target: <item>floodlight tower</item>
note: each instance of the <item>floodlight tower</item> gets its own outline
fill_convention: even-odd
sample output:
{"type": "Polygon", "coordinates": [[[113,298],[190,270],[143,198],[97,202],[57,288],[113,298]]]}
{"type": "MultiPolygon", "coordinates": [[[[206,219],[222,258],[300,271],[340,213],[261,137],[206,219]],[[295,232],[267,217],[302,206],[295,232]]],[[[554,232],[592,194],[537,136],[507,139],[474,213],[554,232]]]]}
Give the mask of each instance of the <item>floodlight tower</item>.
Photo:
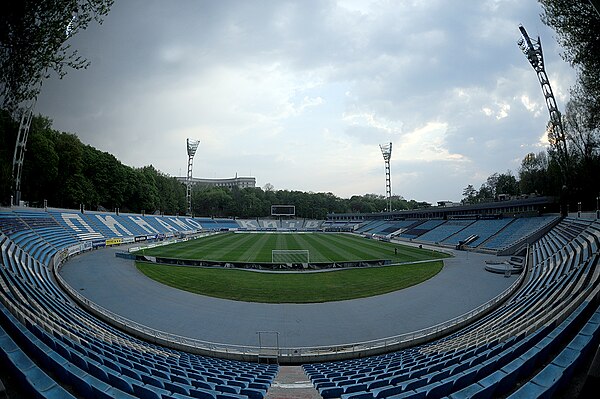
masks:
{"type": "Polygon", "coordinates": [[[569,163],[566,136],[563,127],[561,114],[557,106],[545,69],[542,48],[539,35],[536,40],[531,39],[522,25],[518,25],[522,36],[517,43],[535,71],[542,89],[550,116],[550,128],[548,132],[548,139],[552,147],[557,151],[564,181],[566,184],[567,170],[569,163]]]}
{"type": "Polygon", "coordinates": [[[192,176],[193,162],[193,158],[195,154],[200,141],[188,138],[186,141],[187,143],[188,165],[187,177],[186,182],[186,191],[188,210],[188,214],[191,215],[192,213],[191,192],[192,176]]]}
{"type": "Polygon", "coordinates": [[[391,142],[387,144],[379,144],[382,153],[385,164],[386,185],[387,212],[391,212],[391,181],[390,166],[390,162],[392,150],[392,144],[391,142]]]}
{"type": "Polygon", "coordinates": [[[36,104],[37,96],[29,102],[21,109],[20,121],[13,158],[12,173],[14,192],[13,203],[10,205],[19,205],[21,200],[21,189],[20,191],[21,184],[22,172],[28,137],[33,115],[33,110],[36,104]]]}

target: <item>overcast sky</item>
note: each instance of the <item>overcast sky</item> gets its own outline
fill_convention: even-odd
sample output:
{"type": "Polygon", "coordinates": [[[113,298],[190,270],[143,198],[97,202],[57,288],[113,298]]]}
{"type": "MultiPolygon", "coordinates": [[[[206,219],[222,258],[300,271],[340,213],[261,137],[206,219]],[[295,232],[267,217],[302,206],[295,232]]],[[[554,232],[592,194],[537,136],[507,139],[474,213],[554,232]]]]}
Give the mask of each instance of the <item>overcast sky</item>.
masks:
{"type": "Polygon", "coordinates": [[[553,32],[540,22],[540,7],[535,0],[389,1],[165,1],[116,1],[103,25],[91,26],[71,39],[71,45],[92,62],[87,70],[70,72],[64,79],[52,78],[45,82],[35,111],[53,118],[55,129],[76,133],[84,143],[111,153],[127,165],[138,167],[151,164],[171,176],[184,175],[187,169],[186,137],[201,140],[194,162],[194,177],[255,176],[260,187],[270,182],[276,189],[330,192],[342,197],[368,193],[385,194],[384,162],[378,144],[393,141],[391,168],[393,194],[424,201],[461,200],[462,189],[469,183],[478,188],[492,172],[516,171],[526,153],[543,151],[548,114],[535,73],[516,45],[521,22],[532,36],[541,35],[548,75],[560,109],[564,109],[575,73],[562,59],[553,32]]]}

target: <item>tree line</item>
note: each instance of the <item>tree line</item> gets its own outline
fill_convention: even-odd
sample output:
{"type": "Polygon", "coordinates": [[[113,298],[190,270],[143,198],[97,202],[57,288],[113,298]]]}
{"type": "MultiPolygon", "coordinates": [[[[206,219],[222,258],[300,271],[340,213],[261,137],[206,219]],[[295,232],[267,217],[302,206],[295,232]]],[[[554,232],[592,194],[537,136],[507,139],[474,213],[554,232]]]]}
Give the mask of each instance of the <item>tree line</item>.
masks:
{"type": "MultiPolygon", "coordinates": [[[[55,130],[50,119],[42,116],[33,117],[23,169],[22,196],[32,206],[41,207],[47,201],[48,206],[76,209],[82,205],[89,210],[114,210],[119,208],[122,212],[180,214],[185,214],[187,210],[186,191],[185,185],[173,177],[161,172],[151,165],[138,168],[131,167],[123,164],[111,154],[82,143],[76,135],[55,130]]],[[[324,219],[329,212],[343,213],[350,212],[382,212],[386,207],[386,199],[383,195],[369,194],[344,199],[333,194],[283,190],[276,190],[268,183],[264,188],[233,188],[194,186],[192,193],[192,211],[194,215],[203,216],[251,218],[268,216],[272,205],[284,204],[295,205],[297,217],[324,219]]],[[[0,204],[9,205],[12,192],[12,156],[19,123],[3,110],[0,114],[0,204]]],[[[392,209],[413,209],[430,205],[424,202],[408,201],[400,196],[393,196],[392,209]]]]}

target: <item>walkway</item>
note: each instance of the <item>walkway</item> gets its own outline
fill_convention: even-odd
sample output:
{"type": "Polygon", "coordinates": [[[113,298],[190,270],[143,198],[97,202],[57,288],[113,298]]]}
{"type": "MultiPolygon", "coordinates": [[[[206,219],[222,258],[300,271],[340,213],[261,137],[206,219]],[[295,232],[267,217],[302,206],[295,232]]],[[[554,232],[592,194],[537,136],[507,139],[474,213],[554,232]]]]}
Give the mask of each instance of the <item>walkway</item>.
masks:
{"type": "Polygon", "coordinates": [[[438,275],[420,284],[400,291],[368,298],[316,304],[268,304],[240,302],[203,296],[171,288],[150,279],[137,270],[133,262],[115,257],[114,252],[123,249],[108,248],[79,255],[64,265],[61,274],[69,284],[92,301],[125,317],[162,331],[211,342],[258,346],[258,331],[278,331],[280,347],[320,346],[368,341],[413,331],[434,325],[465,313],[499,294],[518,277],[506,277],[484,271],[484,260],[496,257],[474,253],[456,252],[456,257],[444,260],[445,266],[438,275]]]}

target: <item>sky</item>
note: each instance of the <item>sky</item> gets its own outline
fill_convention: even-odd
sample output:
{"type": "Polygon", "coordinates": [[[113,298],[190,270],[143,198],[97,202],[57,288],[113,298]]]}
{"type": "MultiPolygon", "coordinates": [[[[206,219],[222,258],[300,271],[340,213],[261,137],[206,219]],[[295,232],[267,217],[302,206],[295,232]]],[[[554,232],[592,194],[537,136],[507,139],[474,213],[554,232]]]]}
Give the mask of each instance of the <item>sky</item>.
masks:
{"type": "Polygon", "coordinates": [[[135,168],[150,164],[171,176],[184,176],[187,171],[186,137],[201,140],[194,161],[194,177],[255,176],[259,187],[269,183],[277,189],[330,192],[344,198],[368,193],[385,194],[385,169],[379,144],[392,142],[391,172],[392,194],[420,201],[461,200],[463,188],[470,184],[477,188],[493,173],[518,172],[521,161],[527,153],[543,151],[547,143],[545,132],[549,114],[535,73],[515,43],[521,37],[517,26],[522,23],[532,37],[541,36],[547,73],[559,106],[563,110],[576,74],[560,55],[554,32],[540,21],[541,6],[535,0],[464,0],[455,2],[437,0],[341,1],[313,0],[283,1],[165,1],[129,0],[116,2],[102,25],[92,24],[67,42],[92,63],[86,70],[71,70],[62,80],[54,75],[44,82],[35,111],[51,118],[55,129],[76,134],[84,143],[115,155],[122,162],[135,168]]]}

